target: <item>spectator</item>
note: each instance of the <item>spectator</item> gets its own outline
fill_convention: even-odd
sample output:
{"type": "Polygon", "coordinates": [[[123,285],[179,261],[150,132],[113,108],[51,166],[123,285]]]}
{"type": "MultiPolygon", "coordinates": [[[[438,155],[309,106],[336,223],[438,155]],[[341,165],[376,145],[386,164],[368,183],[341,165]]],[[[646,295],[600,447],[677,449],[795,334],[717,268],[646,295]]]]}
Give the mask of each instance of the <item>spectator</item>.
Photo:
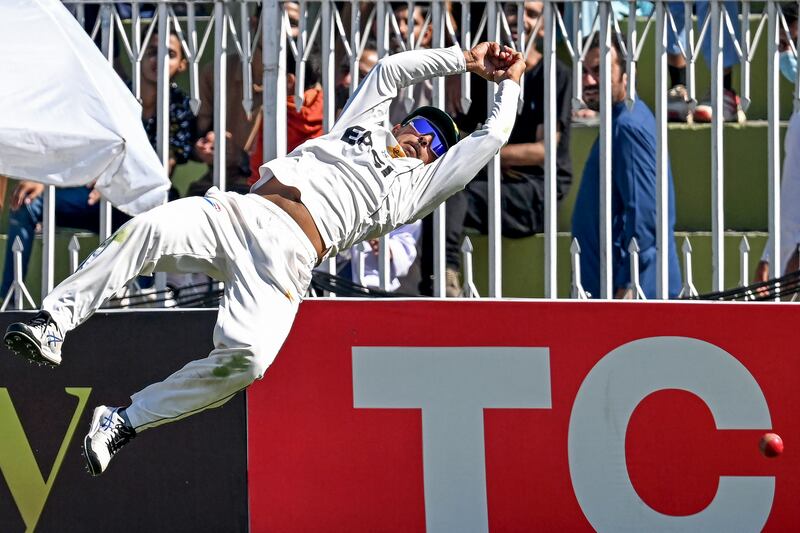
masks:
{"type": "MultiPolygon", "coordinates": [[[[413,12],[413,42],[409,44],[409,27],[408,4],[400,4],[394,10],[394,15],[397,21],[400,37],[403,44],[407,47],[411,44],[416,48],[429,48],[432,40],[432,35],[433,31],[432,24],[425,24],[427,15],[427,7],[416,5],[413,12]]],[[[393,47],[397,50],[402,48],[399,42],[395,42],[393,47]]]]}
{"type": "MultiPolygon", "coordinates": [[[[11,195],[8,236],[0,297],[5,298],[13,280],[13,255],[11,248],[15,239],[19,237],[23,245],[23,278],[26,274],[37,226],[42,221],[44,204],[42,194],[46,188],[44,184],[31,181],[21,181],[11,195]]],[[[55,221],[57,225],[98,232],[100,216],[98,193],[88,185],[87,187],[56,188],[55,221]]],[[[169,169],[170,175],[177,164],[185,163],[190,153],[195,136],[195,120],[190,108],[188,98],[175,83],[171,81],[169,90],[170,150],[169,169]]],[[[147,47],[142,65],[141,99],[143,125],[151,142],[155,144],[156,135],[157,63],[157,37],[153,37],[147,47]]],[[[188,67],[177,34],[171,33],[169,44],[169,80],[188,67]]],[[[111,221],[116,228],[130,218],[114,208],[111,221]]],[[[173,190],[169,191],[173,198],[178,195],[173,190]]]]}
{"type": "MultiPolygon", "coordinates": [[[[291,152],[298,146],[307,140],[322,135],[323,131],[323,91],[320,83],[321,73],[319,54],[311,52],[305,64],[304,75],[305,79],[303,101],[302,108],[298,111],[295,104],[296,73],[296,62],[291,52],[287,52],[286,88],[287,92],[287,153],[291,152]]],[[[258,180],[258,168],[264,163],[263,150],[263,125],[259,121],[258,134],[250,150],[251,177],[249,182],[250,186],[258,180]]]]}
{"type": "MultiPolygon", "coordinates": [[[[186,163],[190,158],[196,137],[196,119],[190,107],[190,99],[174,81],[175,76],[185,71],[188,67],[177,32],[171,31],[168,48],[169,56],[168,74],[169,78],[169,151],[168,172],[171,177],[176,165],[186,163]]],[[[157,140],[157,103],[158,81],[158,50],[157,37],[153,37],[145,50],[144,59],[141,66],[141,80],[140,93],[143,124],[149,140],[155,148],[157,140]]],[[[178,194],[174,187],[170,191],[170,200],[177,198],[178,194]]]]}
{"type": "MultiPolygon", "coordinates": [[[[335,96],[336,118],[340,114],[349,98],[350,94],[351,75],[349,62],[346,61],[341,64],[342,76],[337,85],[335,91],[335,96]]],[[[365,44],[361,55],[358,62],[359,82],[365,77],[378,61],[377,48],[374,40],[369,40],[365,44]]]]}
{"type": "MultiPolygon", "coordinates": [[[[262,103],[262,91],[260,86],[263,75],[262,44],[261,39],[257,39],[251,62],[253,86],[252,97],[252,111],[249,117],[243,106],[244,95],[243,84],[243,64],[238,53],[227,54],[226,103],[226,152],[225,156],[226,174],[226,190],[246,194],[249,190],[248,184],[251,174],[249,155],[244,148],[257,125],[255,121],[262,103]]],[[[214,63],[208,63],[200,72],[200,96],[201,104],[198,112],[197,125],[200,136],[194,147],[194,157],[208,166],[208,172],[191,184],[188,191],[188,196],[202,196],[213,185],[215,141],[214,122],[214,63]]],[[[250,20],[254,32],[260,16],[260,9],[250,20]]]]}
{"type": "MultiPolygon", "coordinates": [[[[618,298],[632,297],[628,245],[635,236],[640,249],[639,256],[640,283],[646,298],[656,297],[656,233],[657,229],[656,196],[656,126],[653,114],[641,99],[637,99],[630,110],[625,103],[627,80],[624,57],[621,52],[618,39],[614,35],[611,49],[612,63],[611,74],[612,122],[611,230],[612,295],[618,298]]],[[[572,218],[572,233],[581,246],[581,268],[583,288],[595,297],[600,295],[599,190],[600,177],[599,137],[592,148],[585,166],[572,218]]],[[[599,41],[596,37],[587,51],[583,67],[583,98],[589,108],[599,110],[599,78],[600,58],[599,41]]],[[[669,295],[674,298],[680,291],[681,279],[673,233],[675,221],[674,189],[671,171],[668,166],[668,221],[669,295]]]]}
{"type": "MultiPolygon", "coordinates": [[[[687,38],[684,3],[675,1],[667,3],[678,33],[677,38],[674,31],[668,31],[668,67],[671,85],[668,94],[668,117],[670,121],[688,122],[692,117],[695,122],[709,123],[712,119],[711,94],[710,89],[696,107],[691,115],[686,86],[686,61],[680,51],[679,41],[685,51],[691,50],[687,38]]],[[[726,27],[722,27],[723,37],[723,119],[729,122],[743,122],[745,117],[740,105],[740,99],[734,90],[732,84],[732,66],[738,63],[739,59],[734,47],[732,38],[726,27]]],[[[738,7],[735,1],[725,1],[721,7],[730,17],[736,38],[739,39],[738,7]]],[[[711,66],[711,23],[710,21],[701,48],[707,64],[711,66]]],[[[709,12],[710,8],[707,2],[696,2],[695,7],[697,17],[701,24],[709,12]]]]}
{"type": "MultiPolygon", "coordinates": [[[[425,80],[402,90],[390,106],[390,121],[394,124],[400,123],[413,108],[431,105],[433,90],[432,80],[425,80]],[[413,105],[406,107],[407,98],[413,98],[413,105]]],[[[425,25],[427,8],[415,6],[413,13],[413,49],[426,49],[430,47],[432,40],[432,24],[425,25]]],[[[409,27],[408,6],[405,4],[401,4],[393,11],[398,23],[399,36],[406,48],[409,49],[409,36],[408,31],[409,27]]],[[[403,49],[399,41],[395,37],[392,44],[395,53],[403,49]]]]}
{"type": "MultiPolygon", "coordinates": [[[[794,112],[790,120],[784,140],[785,152],[780,197],[781,208],[780,213],[780,260],[783,274],[800,270],[800,255],[797,250],[800,245],[800,211],[796,207],[800,201],[800,113],[794,112]]],[[[782,30],[780,37],[780,69],[785,78],[794,85],[797,78],[797,58],[790,48],[789,41],[797,42],[797,4],[788,4],[781,6],[791,35],[787,36],[782,30]]],[[[771,237],[767,244],[755,274],[754,282],[767,281],[770,277],[770,257],[771,237]]]]}
{"type": "MultiPolygon", "coordinates": [[[[687,40],[684,1],[668,2],[667,6],[674,22],[677,33],[668,28],[667,35],[668,66],[671,87],[668,91],[668,120],[676,122],[688,122],[692,121],[708,123],[712,121],[711,94],[710,90],[702,97],[692,113],[686,83],[686,61],[681,52],[681,45],[684,51],[695,49],[694,45],[690,46],[687,40]]],[[[738,96],[732,86],[732,66],[739,62],[730,33],[723,26],[723,115],[726,122],[742,122],[746,119],[738,96]]],[[[580,9],[582,14],[582,30],[584,35],[588,35],[592,30],[591,24],[597,12],[597,2],[581,2],[579,8],[570,3],[570,9],[580,9]]],[[[739,39],[740,26],[738,22],[738,9],[737,2],[727,1],[722,4],[731,20],[734,30],[735,38],[739,39]]],[[[711,66],[711,26],[710,21],[701,48],[707,64],[711,66]]],[[[629,15],[629,2],[613,1],[611,6],[616,19],[629,15]]],[[[653,2],[639,1],[636,5],[636,16],[650,16],[655,8],[653,2]]],[[[708,2],[694,2],[697,19],[702,24],[710,10],[708,2]]],[[[596,121],[596,113],[589,109],[580,109],[575,111],[574,116],[578,121],[596,121]]]]}
{"type": "MultiPolygon", "coordinates": [[[[512,238],[526,237],[543,231],[544,217],[544,71],[541,51],[537,49],[536,40],[543,37],[543,29],[540,25],[537,35],[533,37],[526,59],[526,71],[524,75],[524,104],[512,130],[508,144],[500,150],[501,166],[501,222],[503,235],[512,238]]],[[[488,233],[488,185],[485,169],[462,192],[448,200],[446,217],[448,296],[461,292],[458,279],[464,226],[477,230],[484,234],[488,233]]],[[[571,98],[571,70],[564,64],[557,60],[556,69],[557,158],[557,200],[563,199],[571,185],[572,173],[569,152],[571,98]]],[[[475,131],[486,112],[486,83],[476,79],[472,83],[472,104],[468,114],[456,116],[459,127],[466,131],[475,131]]],[[[524,4],[524,26],[526,35],[531,35],[542,15],[544,3],[529,1],[524,4]]],[[[514,41],[518,39],[516,6],[511,6],[506,14],[514,41]]]]}
{"type": "MultiPolygon", "coordinates": [[[[420,237],[422,229],[422,222],[418,220],[412,223],[401,226],[389,233],[387,239],[390,255],[389,291],[397,291],[401,286],[401,281],[409,272],[417,256],[417,243],[420,237]]],[[[373,239],[354,246],[350,249],[350,259],[345,258],[343,268],[339,272],[340,276],[349,277],[353,282],[358,283],[366,287],[380,287],[379,257],[380,243],[379,239],[373,239]]]]}
{"type": "MultiPolygon", "coordinates": [[[[262,40],[256,39],[251,62],[253,86],[252,97],[252,111],[249,117],[242,104],[244,99],[242,61],[238,53],[227,54],[226,103],[226,190],[246,194],[249,190],[249,182],[252,174],[248,142],[253,139],[254,133],[261,124],[257,122],[262,101],[262,91],[261,83],[263,76],[262,40]]],[[[205,65],[200,75],[200,94],[201,104],[197,119],[198,131],[201,136],[194,145],[194,157],[209,166],[207,173],[189,186],[188,196],[202,196],[213,184],[213,175],[215,135],[213,129],[214,105],[214,64],[205,65]]],[[[298,34],[300,11],[299,5],[295,2],[285,2],[283,6],[290,24],[289,36],[295,38],[298,34]]],[[[255,32],[261,16],[262,6],[259,5],[250,20],[251,30],[255,32]]]]}

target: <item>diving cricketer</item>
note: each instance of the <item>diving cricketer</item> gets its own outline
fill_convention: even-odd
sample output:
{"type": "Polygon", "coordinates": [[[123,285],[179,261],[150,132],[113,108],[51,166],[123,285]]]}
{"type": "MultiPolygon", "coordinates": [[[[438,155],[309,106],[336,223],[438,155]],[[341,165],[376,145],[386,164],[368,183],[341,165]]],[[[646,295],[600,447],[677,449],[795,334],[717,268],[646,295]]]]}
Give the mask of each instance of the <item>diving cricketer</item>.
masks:
{"type": "Polygon", "coordinates": [[[206,358],[194,360],[170,376],[132,395],[128,407],[97,406],[83,448],[91,475],[104,472],[114,455],[141,431],[220,405],[264,375],[287,337],[315,265],[358,242],[379,237],[404,224],[422,218],[452,194],[462,189],[507,141],[514,123],[525,64],[523,55],[496,43],[484,42],[467,51],[455,47],[404,52],[381,59],[351,97],[335,125],[326,135],[307,141],[286,156],[265,163],[249,194],[225,193],[213,187],[202,197],[190,197],[159,206],[130,220],[96,250],[75,273],[62,282],[43,300],[42,309],[31,321],[10,324],[5,335],[6,345],[19,355],[39,364],[58,365],[61,361],[61,348],[67,333],[89,318],[101,305],[135,276],[156,272],[203,272],[225,283],[213,336],[214,348],[206,358]],[[467,71],[500,85],[484,126],[460,141],[457,128],[448,115],[432,106],[416,109],[400,123],[387,128],[389,105],[403,87],[437,76],[455,75],[467,71]]]}

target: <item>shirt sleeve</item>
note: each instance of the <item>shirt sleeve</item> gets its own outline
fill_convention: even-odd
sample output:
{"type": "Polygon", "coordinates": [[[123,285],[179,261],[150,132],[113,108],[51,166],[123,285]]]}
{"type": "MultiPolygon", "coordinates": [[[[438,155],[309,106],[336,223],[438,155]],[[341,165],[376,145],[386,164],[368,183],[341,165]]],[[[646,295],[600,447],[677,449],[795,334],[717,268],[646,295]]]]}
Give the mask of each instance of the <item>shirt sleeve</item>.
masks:
{"type": "Polygon", "coordinates": [[[396,54],[382,58],[363,80],[348,101],[339,118],[332,128],[332,133],[361,121],[384,122],[388,117],[389,105],[403,87],[434,77],[450,75],[465,72],[466,66],[462,50],[457,45],[448,48],[410,51],[396,54]]]}
{"type": "Polygon", "coordinates": [[[445,155],[426,167],[415,178],[415,196],[410,206],[411,212],[403,214],[406,220],[416,220],[432,212],[435,207],[450,196],[465,187],[479,171],[483,168],[508,140],[516,118],[520,88],[519,84],[511,80],[504,80],[500,84],[494,100],[493,106],[484,126],[477,130],[448,150],[445,155]]]}
{"type": "Polygon", "coordinates": [[[626,288],[631,280],[630,264],[628,248],[632,238],[636,237],[640,250],[640,272],[647,268],[643,261],[650,256],[649,250],[655,247],[656,202],[654,180],[654,168],[647,163],[653,159],[652,155],[648,158],[646,154],[648,149],[641,135],[633,128],[622,125],[618,135],[614,138],[613,153],[613,181],[620,205],[617,215],[622,217],[622,229],[614,245],[619,248],[617,264],[613,265],[614,279],[614,289],[626,288]]]}
{"type": "Polygon", "coordinates": [[[410,224],[404,225],[394,230],[389,234],[388,243],[391,254],[391,264],[393,277],[400,278],[407,275],[417,256],[417,244],[421,231],[421,221],[417,221],[410,224]]]}

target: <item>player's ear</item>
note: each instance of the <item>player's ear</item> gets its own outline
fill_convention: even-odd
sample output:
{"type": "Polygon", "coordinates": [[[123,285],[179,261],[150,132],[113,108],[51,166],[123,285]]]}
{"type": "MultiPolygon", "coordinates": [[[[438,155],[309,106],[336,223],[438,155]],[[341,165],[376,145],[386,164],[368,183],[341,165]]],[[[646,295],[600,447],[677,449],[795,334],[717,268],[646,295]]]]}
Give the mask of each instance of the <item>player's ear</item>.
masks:
{"type": "Polygon", "coordinates": [[[399,124],[395,124],[392,129],[392,133],[395,134],[400,130],[402,126],[399,124]]]}
{"type": "Polygon", "coordinates": [[[287,93],[290,95],[294,94],[295,88],[296,78],[295,74],[291,73],[287,73],[286,77],[287,89],[287,93]]]}

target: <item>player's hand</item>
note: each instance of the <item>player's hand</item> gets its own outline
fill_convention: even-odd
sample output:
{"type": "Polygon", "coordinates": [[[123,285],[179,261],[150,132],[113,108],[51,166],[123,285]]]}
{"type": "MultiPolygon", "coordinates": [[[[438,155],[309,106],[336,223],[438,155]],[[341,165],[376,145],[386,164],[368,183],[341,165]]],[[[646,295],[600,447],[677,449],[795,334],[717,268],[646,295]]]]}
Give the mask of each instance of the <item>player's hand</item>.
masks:
{"type": "Polygon", "coordinates": [[[41,183],[29,181],[21,181],[14,190],[12,194],[11,209],[16,210],[20,208],[23,204],[27,205],[29,204],[43,193],[45,188],[45,185],[41,183]]]}
{"type": "Polygon", "coordinates": [[[505,53],[508,58],[506,64],[498,67],[495,71],[495,82],[499,83],[504,80],[509,79],[519,84],[521,78],[524,74],[526,69],[526,64],[523,54],[519,52],[515,52],[508,47],[505,47],[505,53]]]}
{"type": "MultiPolygon", "coordinates": [[[[473,73],[477,74],[487,80],[498,82],[498,83],[504,79],[515,79],[511,76],[516,73],[516,69],[513,71],[510,70],[522,56],[508,47],[501,47],[498,43],[492,42],[482,42],[464,53],[467,71],[473,73]]],[[[516,78],[517,82],[524,71],[524,59],[523,61],[522,70],[516,78]]]]}

